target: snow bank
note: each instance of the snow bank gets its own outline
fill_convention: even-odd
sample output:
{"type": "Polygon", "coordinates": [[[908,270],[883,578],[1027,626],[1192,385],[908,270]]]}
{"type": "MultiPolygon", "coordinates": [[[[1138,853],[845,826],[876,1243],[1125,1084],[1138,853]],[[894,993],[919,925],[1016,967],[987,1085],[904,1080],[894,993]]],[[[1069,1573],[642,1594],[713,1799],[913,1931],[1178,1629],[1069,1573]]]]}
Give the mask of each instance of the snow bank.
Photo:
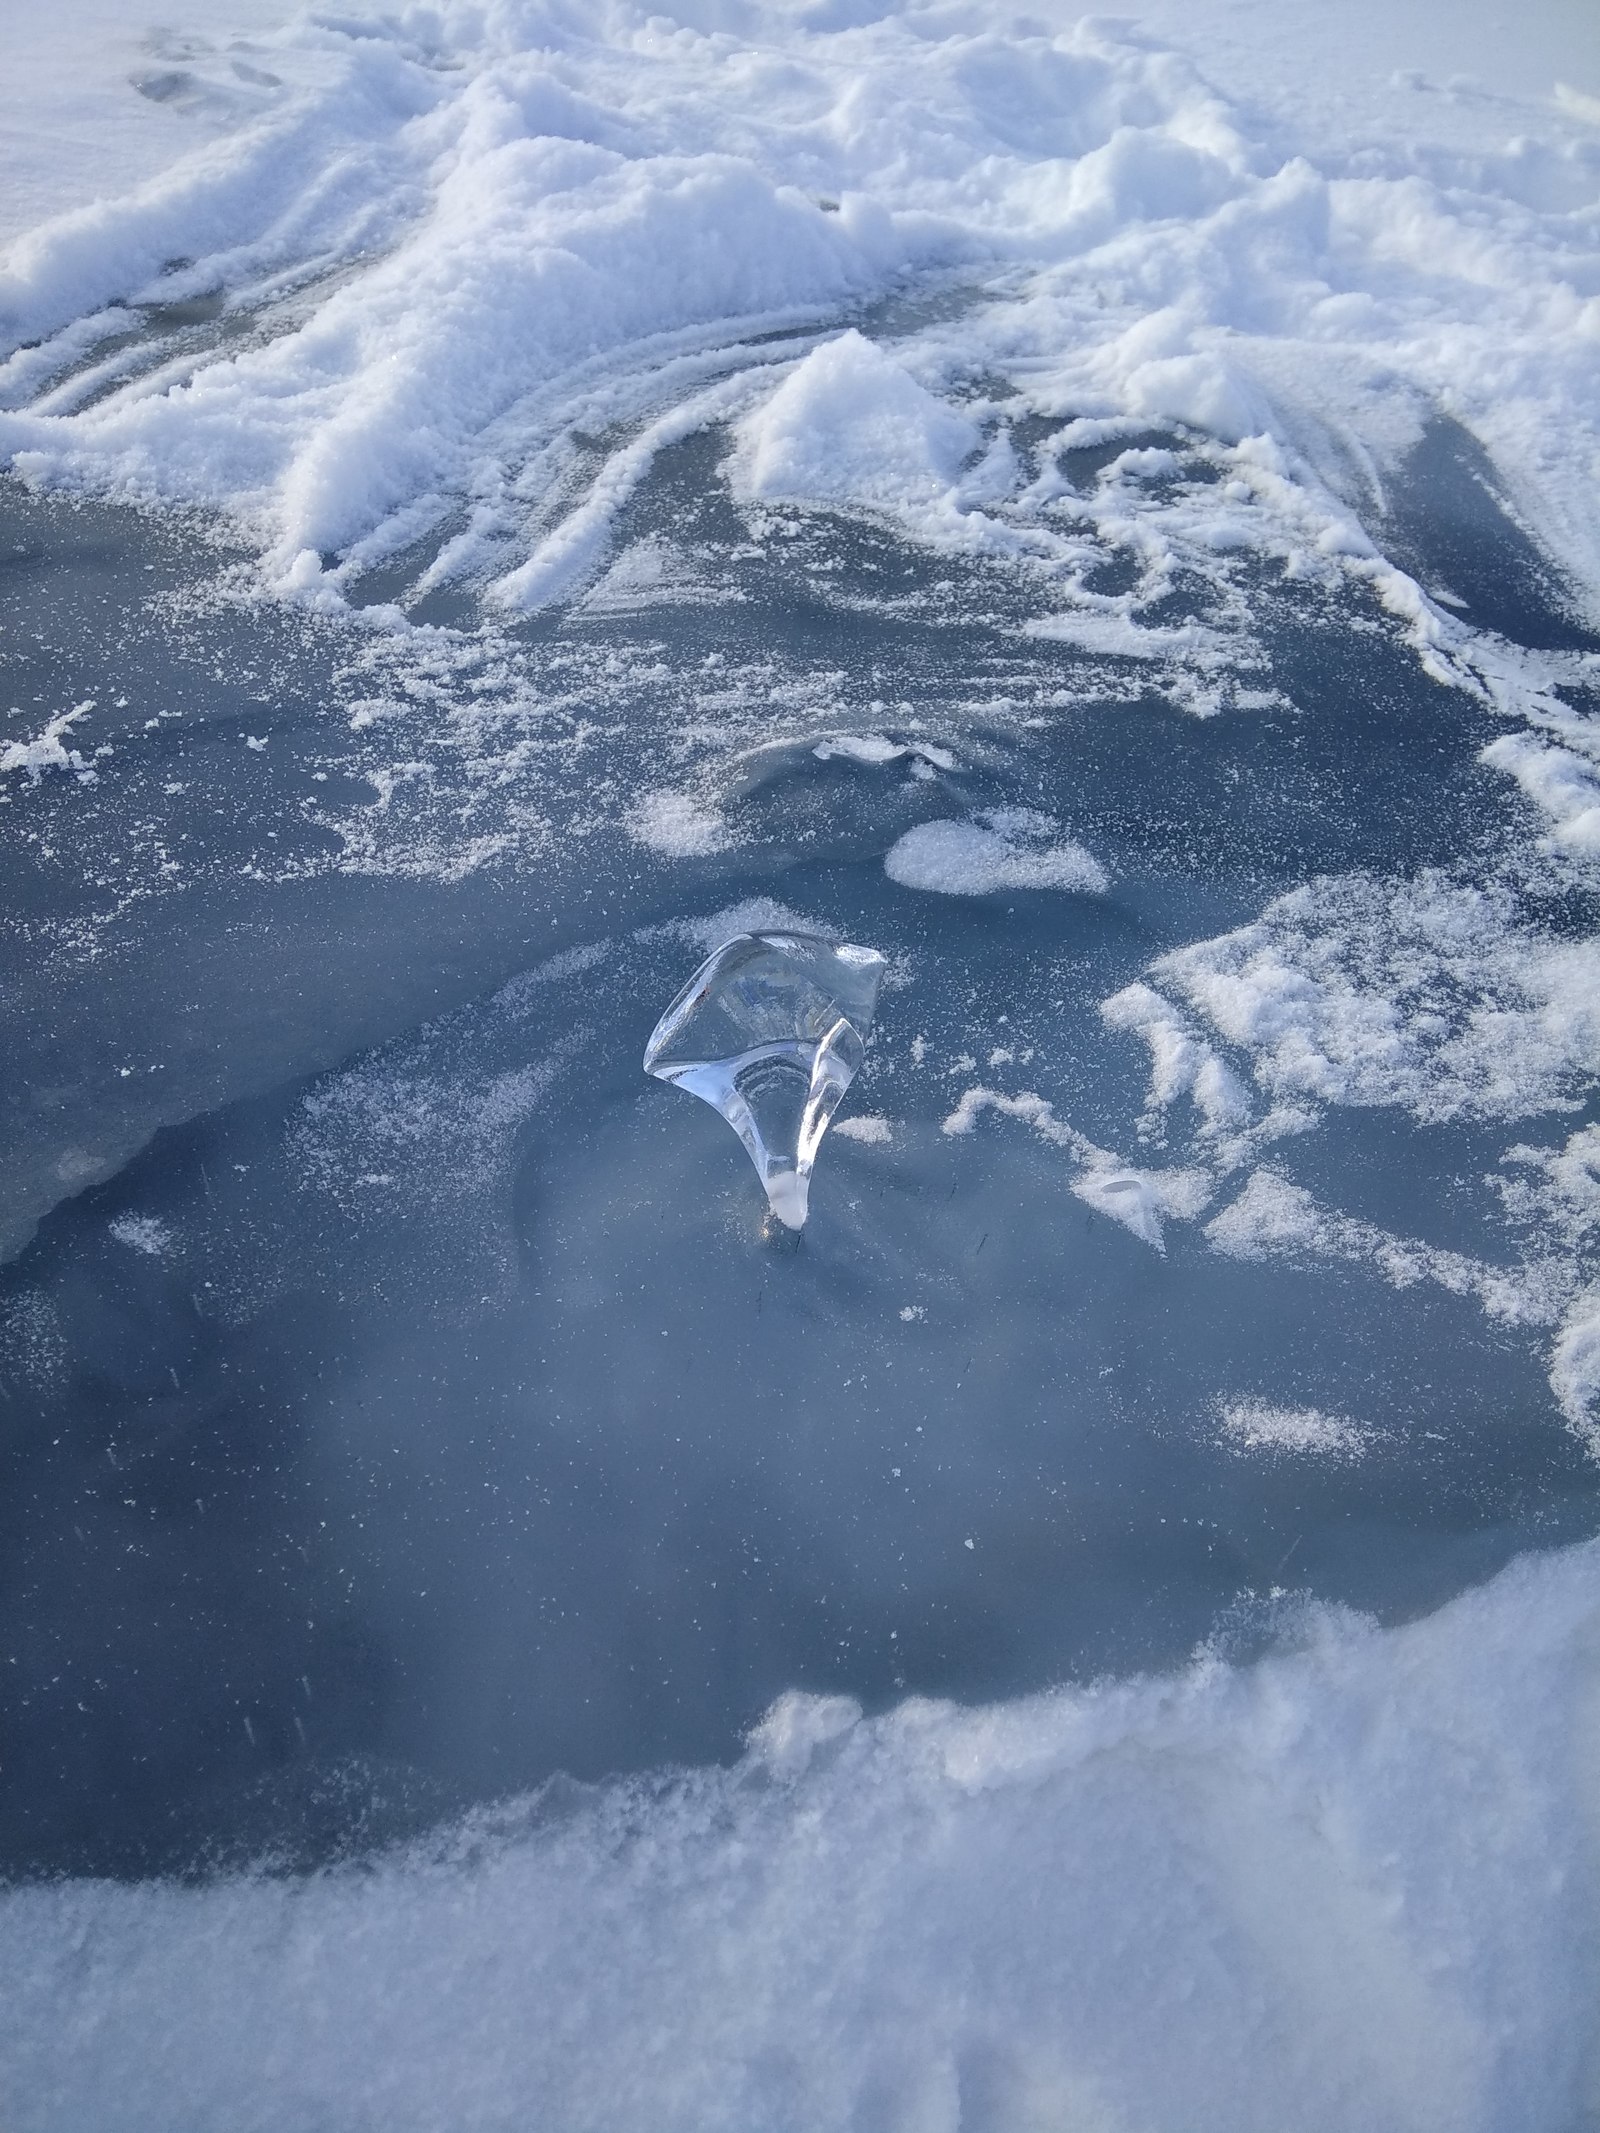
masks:
{"type": "Polygon", "coordinates": [[[488,1811],[433,1848],[361,1872],[210,1887],[52,1885],[0,1896],[0,2072],[13,2133],[56,2133],[115,2122],[124,2133],[455,2128],[560,2127],[563,2133],[745,2133],[752,2127],[1081,2128],[1150,2133],[1346,2133],[1358,2123],[1405,2133],[1561,2133],[1591,2117],[1600,2093],[1593,2008],[1600,1993],[1600,1801],[1592,1743],[1600,1710],[1600,1555],[1593,1546],[1520,1564],[1426,1620],[1392,1631],[1322,1612],[1303,1620],[1302,1646],[1243,1669],[1205,1659],[1179,1678],[1111,1683],[986,1709],[917,1703],[867,1722],[845,1698],[783,1698],[735,1768],[610,1786],[573,1804],[488,1811]]]}
{"type": "MultiPolygon", "coordinates": [[[[187,125],[194,148],[131,193],[81,206],[20,236],[0,269],[0,451],[30,478],[210,504],[243,517],[285,589],[338,596],[346,575],[464,514],[449,565],[535,595],[551,497],[577,462],[557,445],[667,419],[737,424],[731,472],[746,496],[899,512],[931,538],[1054,560],[1070,584],[1079,508],[1131,524],[1184,485],[1181,453],[1132,443],[1090,507],[1010,437],[1015,420],[1185,428],[1211,441],[1236,479],[1187,498],[1166,560],[1264,541],[1298,572],[1382,572],[1370,534],[1389,475],[1440,405],[1485,444],[1518,511],[1563,563],[1580,604],[1600,581],[1600,372],[1591,221],[1600,163],[1575,43],[1566,97],[1503,98],[1475,132],[1446,97],[1379,98],[1388,123],[1349,147],[1295,129],[1295,103],[1234,98],[1138,26],[1053,18],[1005,26],[980,4],[923,9],[680,6],[676,17],[617,0],[571,15],[532,0],[298,17],[234,50],[222,36],[156,55],[166,126],[187,125]],[[153,315],[143,351],[118,341],[148,303],[221,293],[237,336],[187,335],[153,315]],[[940,300],[840,334],[851,313],[930,268],[944,276],[940,300]],[[786,325],[823,343],[775,351],[761,339],[786,325]],[[697,398],[718,377],[747,389],[697,398]]],[[[1141,600],[1075,598],[1049,628],[1148,660],[1204,654],[1136,621],[1141,600]]],[[[605,508],[560,553],[602,561],[605,508]]],[[[10,161],[32,182],[41,152],[19,136],[10,161]]],[[[1389,587],[1432,630],[1425,600],[1389,587]]]]}

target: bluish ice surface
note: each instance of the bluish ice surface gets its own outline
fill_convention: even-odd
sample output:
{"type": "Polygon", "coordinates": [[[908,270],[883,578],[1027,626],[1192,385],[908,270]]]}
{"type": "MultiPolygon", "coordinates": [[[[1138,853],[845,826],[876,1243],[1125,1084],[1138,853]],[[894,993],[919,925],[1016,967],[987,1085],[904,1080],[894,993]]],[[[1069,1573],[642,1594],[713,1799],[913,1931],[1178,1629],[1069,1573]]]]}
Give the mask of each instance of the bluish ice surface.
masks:
{"type": "Polygon", "coordinates": [[[283,11],[274,0],[188,0],[170,28],[100,0],[31,10],[1,77],[0,483],[0,2117],[32,2133],[1575,2133],[1600,2121],[1600,598],[1596,76],[1590,7],[1141,0],[1132,20],[905,0],[506,0],[283,11]],[[882,952],[872,1029],[735,1027],[844,1078],[796,1233],[723,1119],[643,1070],[656,1018],[720,944],[756,933],[882,952]]]}
{"type": "MultiPolygon", "coordinates": [[[[1273,1148],[1347,1244],[1242,1257],[1206,1232],[1247,1169],[1186,1215],[1139,1184],[1144,1227],[1108,1212],[1117,1178],[1186,1164],[1149,1124],[1147,1046],[1099,1010],[1167,953],[1253,923],[1276,896],[1324,876],[1492,884],[1542,940],[1590,932],[1593,897],[1531,861],[1477,752],[1501,730],[1479,701],[1426,678],[1397,626],[1360,592],[1249,586],[1262,652],[1252,694],[1200,719],[1151,687],[1141,662],[1018,634],[1014,578],[822,513],[779,515],[754,543],[711,474],[721,445],[704,437],[664,452],[615,536],[635,570],[492,637],[436,595],[414,604],[442,633],[401,665],[382,632],[234,597],[206,530],[1,491],[10,703],[94,701],[71,739],[97,777],[12,778],[0,839],[6,913],[0,1295],[1,1859],[7,1872],[195,1870],[260,1857],[297,1867],[360,1851],[549,1779],[726,1760],[783,1691],[845,1692],[875,1711],[918,1693],[978,1700],[1180,1661],[1205,1639],[1248,1653],[1308,1594],[1405,1619],[1535,1549],[1600,1527],[1598,1471],[1550,1390],[1546,1331],[1483,1308],[1483,1282],[1526,1256],[1495,1181],[1512,1140],[1555,1147],[1594,1113],[1421,1119],[1397,1104],[1337,1105],[1273,1148]],[[866,1061],[828,1138],[802,1236],[764,1233],[760,1187],[723,1121],[641,1074],[644,1038],[694,962],[729,934],[775,923],[874,945],[891,965],[866,1061]],[[969,895],[897,878],[885,855],[931,823],[962,823],[1007,878],[969,895]],[[1392,1279],[1363,1226],[1479,1271],[1392,1279]]],[[[1406,491],[1409,556],[1526,643],[1572,640],[1513,532],[1438,432],[1406,491]]],[[[404,597],[425,556],[366,588],[373,601],[404,597]]],[[[1166,620],[1204,609],[1205,589],[1177,585],[1166,620]]]]}

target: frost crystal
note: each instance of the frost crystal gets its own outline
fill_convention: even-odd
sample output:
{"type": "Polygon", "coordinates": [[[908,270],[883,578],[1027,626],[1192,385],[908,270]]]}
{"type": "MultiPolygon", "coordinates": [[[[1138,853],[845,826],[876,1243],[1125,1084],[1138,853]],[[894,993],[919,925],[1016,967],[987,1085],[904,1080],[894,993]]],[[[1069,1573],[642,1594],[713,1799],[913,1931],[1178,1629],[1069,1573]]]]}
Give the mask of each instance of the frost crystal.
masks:
{"type": "Polygon", "coordinates": [[[885,964],[876,951],[795,933],[771,932],[736,936],[712,953],[662,1015],[645,1049],[644,1070],[713,1104],[738,1133],[762,1179],[773,1215],[797,1231],[806,1221],[810,1176],[819,1144],[862,1060],[885,964]]]}

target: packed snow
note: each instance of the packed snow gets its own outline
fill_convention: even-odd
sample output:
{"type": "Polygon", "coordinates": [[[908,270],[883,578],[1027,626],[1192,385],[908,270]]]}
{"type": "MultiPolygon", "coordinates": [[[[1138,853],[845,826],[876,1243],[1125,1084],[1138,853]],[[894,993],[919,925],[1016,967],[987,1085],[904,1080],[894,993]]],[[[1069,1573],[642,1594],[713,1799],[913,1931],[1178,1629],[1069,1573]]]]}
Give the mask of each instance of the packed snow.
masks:
{"type": "MultiPolygon", "coordinates": [[[[195,146],[128,194],[76,207],[17,236],[0,271],[1,447],[28,478],[224,507],[253,531],[273,582],[312,598],[462,515],[441,567],[506,581],[510,600],[529,598],[539,502],[577,425],[736,422],[731,476],[746,495],[889,509],[936,541],[1040,559],[1071,589],[1075,510],[1053,473],[1029,474],[1011,439],[1024,416],[1181,429],[1207,437],[1228,480],[1188,500],[1149,559],[1158,579],[1182,554],[1271,539],[1300,571],[1382,571],[1360,523],[1436,404],[1480,438],[1516,506],[1566,572],[1566,599],[1583,609],[1600,574],[1590,503],[1600,436],[1589,222],[1600,152],[1583,82],[1483,104],[1473,147],[1413,96],[1413,132],[1300,145],[1148,31],[1070,16],[1007,30],[986,9],[715,12],[677,24],[614,0],[574,24],[524,0],[486,13],[462,4],[365,23],[305,15],[169,73],[169,103],[205,105],[212,74],[231,79],[232,124],[195,116],[195,146]],[[933,270],[948,281],[947,315],[881,342],[831,322],[933,270]],[[229,337],[161,337],[81,366],[152,306],[216,294],[229,337]],[[812,335],[809,349],[751,343],[785,329],[812,335]]],[[[1129,441],[1091,510],[1145,520],[1174,478],[1171,457],[1129,441]]],[[[1065,601],[1060,627],[1136,643],[1144,594],[1065,601]]],[[[11,153],[37,189],[42,146],[22,134],[11,153]]],[[[150,99],[149,79],[106,95],[111,108],[150,99]]],[[[1143,629],[1152,655],[1188,649],[1157,626],[1143,629]]],[[[610,466],[579,513],[603,521],[610,466]]]]}

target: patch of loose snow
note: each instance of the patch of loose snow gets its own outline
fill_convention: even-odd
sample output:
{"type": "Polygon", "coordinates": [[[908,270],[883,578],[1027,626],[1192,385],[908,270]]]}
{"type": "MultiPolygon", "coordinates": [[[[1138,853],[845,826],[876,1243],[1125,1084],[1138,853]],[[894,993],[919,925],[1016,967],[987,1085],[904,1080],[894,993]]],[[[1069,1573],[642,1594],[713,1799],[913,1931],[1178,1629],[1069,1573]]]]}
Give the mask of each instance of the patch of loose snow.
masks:
{"type": "Polygon", "coordinates": [[[1283,1453],[1347,1460],[1360,1457],[1368,1446],[1370,1432],[1350,1419],[1315,1408],[1293,1408],[1254,1398],[1219,1401],[1217,1411],[1222,1441],[1231,1448],[1243,1452],[1283,1453]]]}
{"type": "Polygon", "coordinates": [[[691,792],[664,790],[648,794],[633,807],[627,827],[638,843],[671,858],[691,858],[711,855],[727,848],[732,839],[725,820],[717,810],[691,792]]]}
{"type": "Polygon", "coordinates": [[[162,1256],[170,1247],[174,1239],[170,1228],[157,1217],[128,1213],[112,1219],[108,1225],[109,1234],[120,1244],[149,1256],[162,1256]]]}
{"type": "Polygon", "coordinates": [[[902,835],[885,856],[885,871],[899,886],[944,895],[978,896],[1019,890],[1058,890],[1091,895],[1105,894],[1110,884],[1105,870],[1084,847],[1069,838],[1050,841],[1039,835],[1024,843],[978,823],[939,820],[918,825],[902,835]]]}
{"type": "Polygon", "coordinates": [[[37,736],[29,740],[10,742],[0,749],[0,774],[21,771],[27,773],[30,784],[37,784],[46,769],[60,769],[76,773],[81,780],[92,781],[96,774],[81,752],[67,745],[66,736],[94,709],[94,700],[90,699],[52,717],[37,736]]]}
{"type": "Polygon", "coordinates": [[[864,1144],[875,1145],[889,1145],[894,1138],[892,1122],[886,1117],[878,1114],[856,1114],[837,1120],[831,1129],[835,1133],[864,1144]]]}
{"type": "MultiPolygon", "coordinates": [[[[1600,1068],[1600,942],[1543,937],[1520,924],[1508,891],[1462,884],[1430,871],[1409,882],[1356,875],[1314,881],[1274,901],[1254,924],[1158,958],[1150,975],[1208,1020],[1225,1041],[1248,1055],[1256,1084],[1274,1100],[1401,1107],[1427,1122],[1463,1116],[1518,1118],[1574,1102],[1600,1068]]],[[[1163,1044],[1176,1044],[1141,993],[1118,1007],[1163,1044]]]]}

